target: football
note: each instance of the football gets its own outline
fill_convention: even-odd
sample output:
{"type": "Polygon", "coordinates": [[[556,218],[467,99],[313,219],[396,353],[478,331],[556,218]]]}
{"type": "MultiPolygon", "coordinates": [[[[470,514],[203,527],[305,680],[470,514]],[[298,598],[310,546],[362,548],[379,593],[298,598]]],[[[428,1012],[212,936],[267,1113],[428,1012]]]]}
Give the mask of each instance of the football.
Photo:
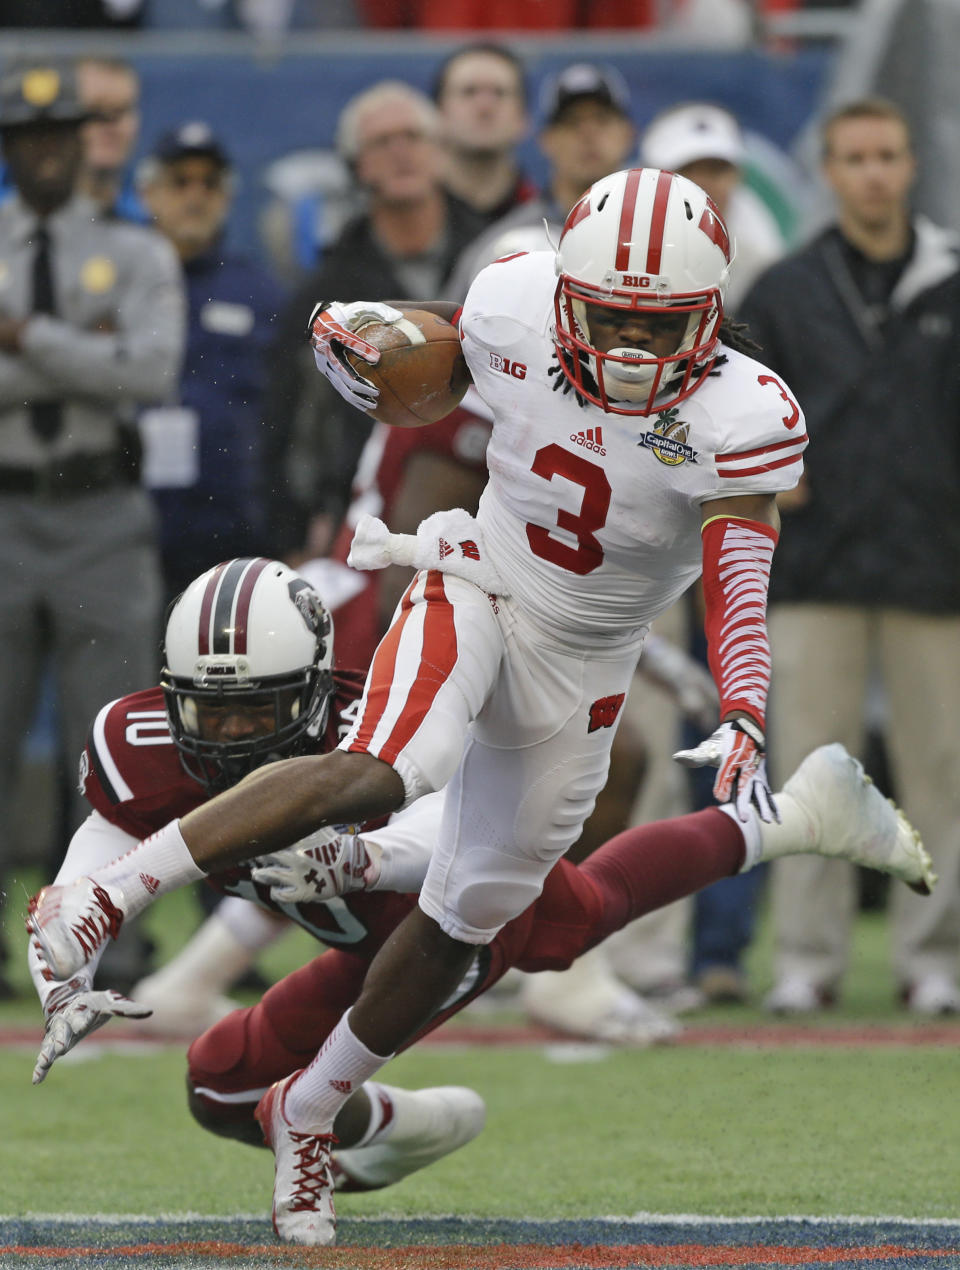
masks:
{"type": "Polygon", "coordinates": [[[415,428],[445,418],[460,402],[470,382],[469,372],[462,352],[456,327],[441,317],[424,310],[407,310],[401,323],[388,325],[372,322],[358,329],[357,333],[381,351],[381,361],[374,367],[348,351],[346,355],[355,370],[379,389],[380,399],[372,417],[388,424],[415,428]]]}

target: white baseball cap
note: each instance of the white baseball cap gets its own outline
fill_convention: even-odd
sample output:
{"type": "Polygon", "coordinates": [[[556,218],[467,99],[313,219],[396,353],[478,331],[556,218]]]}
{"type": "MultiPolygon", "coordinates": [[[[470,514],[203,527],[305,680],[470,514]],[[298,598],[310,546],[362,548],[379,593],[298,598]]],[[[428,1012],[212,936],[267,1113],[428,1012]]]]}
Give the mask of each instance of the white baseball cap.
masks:
{"type": "Polygon", "coordinates": [[[704,159],[719,159],[741,167],[745,158],[745,147],[742,132],[736,118],[722,107],[706,103],[689,103],[665,110],[649,124],[641,139],[641,159],[643,166],[676,171],[693,162],[704,159]]]}

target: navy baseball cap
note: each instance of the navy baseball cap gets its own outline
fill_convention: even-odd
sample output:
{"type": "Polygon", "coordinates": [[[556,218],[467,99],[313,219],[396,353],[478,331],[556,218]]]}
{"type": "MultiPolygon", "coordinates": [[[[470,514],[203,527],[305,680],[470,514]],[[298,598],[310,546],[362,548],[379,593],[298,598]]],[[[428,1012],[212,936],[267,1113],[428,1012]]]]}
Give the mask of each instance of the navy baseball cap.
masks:
{"type": "Polygon", "coordinates": [[[206,121],[194,120],[184,123],[160,136],[152,149],[150,157],[162,164],[171,163],[187,157],[207,157],[224,169],[229,169],[232,165],[227,150],[206,121]]]}
{"type": "Polygon", "coordinates": [[[575,63],[568,66],[544,85],[540,100],[540,111],[545,125],[556,123],[570,104],[584,98],[596,100],[610,107],[625,118],[631,120],[631,108],[629,88],[623,76],[612,67],[589,63],[575,63]]]}

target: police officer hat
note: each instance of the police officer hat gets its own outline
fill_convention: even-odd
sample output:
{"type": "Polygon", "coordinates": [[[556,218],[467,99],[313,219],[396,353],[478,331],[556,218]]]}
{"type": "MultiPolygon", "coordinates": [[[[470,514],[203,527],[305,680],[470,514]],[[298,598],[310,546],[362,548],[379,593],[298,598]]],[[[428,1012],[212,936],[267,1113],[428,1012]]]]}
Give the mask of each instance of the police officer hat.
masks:
{"type": "Polygon", "coordinates": [[[90,117],[90,112],[80,103],[73,68],[54,63],[23,64],[6,70],[0,78],[0,130],[47,122],[81,125],[90,117]]]}

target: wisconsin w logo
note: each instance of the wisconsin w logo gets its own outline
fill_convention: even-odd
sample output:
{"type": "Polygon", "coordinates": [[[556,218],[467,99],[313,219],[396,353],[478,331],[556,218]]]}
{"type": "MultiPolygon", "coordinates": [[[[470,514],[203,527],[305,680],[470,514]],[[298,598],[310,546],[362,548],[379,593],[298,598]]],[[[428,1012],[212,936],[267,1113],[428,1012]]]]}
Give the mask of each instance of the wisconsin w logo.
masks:
{"type": "Polygon", "coordinates": [[[625,692],[600,698],[593,702],[589,708],[589,717],[588,734],[603,728],[609,728],[614,724],[625,699],[625,692]]]}

